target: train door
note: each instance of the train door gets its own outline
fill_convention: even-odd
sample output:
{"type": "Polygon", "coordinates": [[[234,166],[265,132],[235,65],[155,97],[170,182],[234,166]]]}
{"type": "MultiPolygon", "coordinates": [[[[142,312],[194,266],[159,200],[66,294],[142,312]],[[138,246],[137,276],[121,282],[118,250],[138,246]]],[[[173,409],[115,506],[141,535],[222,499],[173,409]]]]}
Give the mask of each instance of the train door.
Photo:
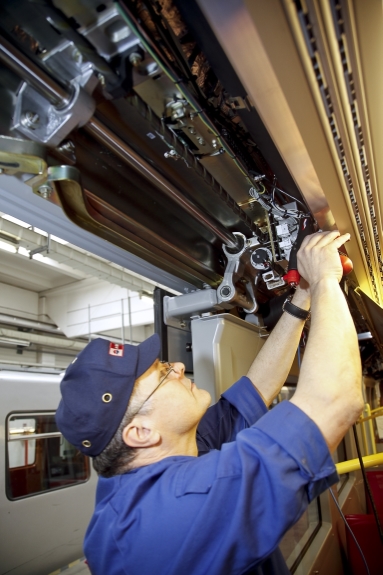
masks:
{"type": "Polygon", "coordinates": [[[0,474],[0,509],[2,518],[0,536],[1,575],[11,572],[15,575],[46,575],[83,556],[82,546],[83,537],[93,509],[96,480],[96,474],[91,468],[90,461],[64,439],[55,424],[54,415],[60,396],[59,388],[60,376],[38,373],[3,371],[0,375],[0,391],[1,395],[0,410],[0,456],[4,472],[0,474]]]}

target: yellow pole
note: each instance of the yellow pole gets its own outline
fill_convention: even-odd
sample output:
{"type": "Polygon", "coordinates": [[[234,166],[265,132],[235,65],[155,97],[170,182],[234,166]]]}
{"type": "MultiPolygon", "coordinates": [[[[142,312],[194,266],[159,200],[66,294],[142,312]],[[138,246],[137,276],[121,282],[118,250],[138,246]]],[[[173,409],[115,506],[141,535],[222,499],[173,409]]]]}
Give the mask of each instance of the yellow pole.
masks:
{"type": "Polygon", "coordinates": [[[365,422],[371,419],[371,420],[380,416],[383,416],[383,408],[379,408],[371,411],[371,415],[368,417],[363,418],[359,418],[356,422],[357,424],[365,422]]]}
{"type": "Polygon", "coordinates": [[[369,451],[368,449],[367,438],[366,434],[365,423],[363,423],[360,428],[361,432],[363,445],[364,451],[367,455],[369,451]]]}
{"type": "MultiPolygon", "coordinates": [[[[351,472],[360,469],[360,464],[359,459],[354,459],[335,464],[336,468],[339,475],[351,472]]],[[[362,458],[363,463],[366,468],[383,464],[383,453],[377,453],[377,454],[366,456],[362,458]]]]}
{"type": "Polygon", "coordinates": [[[366,424],[368,427],[369,432],[371,441],[372,450],[372,454],[376,454],[376,448],[375,435],[371,417],[371,412],[370,405],[366,403],[366,410],[368,421],[366,424]]]}

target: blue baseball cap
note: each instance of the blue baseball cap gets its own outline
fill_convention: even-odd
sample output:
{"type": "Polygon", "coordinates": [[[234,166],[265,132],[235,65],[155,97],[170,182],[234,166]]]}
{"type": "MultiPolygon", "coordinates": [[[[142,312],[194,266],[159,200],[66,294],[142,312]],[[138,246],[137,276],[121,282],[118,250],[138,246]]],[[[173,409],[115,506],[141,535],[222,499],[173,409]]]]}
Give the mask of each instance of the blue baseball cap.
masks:
{"type": "Polygon", "coordinates": [[[95,456],[100,454],[112,439],[125,413],[136,381],[154,362],[160,355],[160,339],[156,333],[137,346],[117,344],[99,338],[92,341],[84,348],[67,369],[60,386],[62,398],[56,413],[56,422],[59,429],[66,439],[86,455],[95,456]]]}

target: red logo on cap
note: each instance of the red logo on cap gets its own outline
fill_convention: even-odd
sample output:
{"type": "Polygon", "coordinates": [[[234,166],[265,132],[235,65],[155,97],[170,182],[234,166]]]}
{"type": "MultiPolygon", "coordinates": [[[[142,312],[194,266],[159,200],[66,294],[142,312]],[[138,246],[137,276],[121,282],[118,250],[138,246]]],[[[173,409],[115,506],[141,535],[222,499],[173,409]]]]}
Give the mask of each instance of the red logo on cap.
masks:
{"type": "Polygon", "coordinates": [[[113,356],[117,356],[122,357],[124,352],[124,345],[122,344],[113,343],[111,342],[109,346],[109,354],[113,356]]]}

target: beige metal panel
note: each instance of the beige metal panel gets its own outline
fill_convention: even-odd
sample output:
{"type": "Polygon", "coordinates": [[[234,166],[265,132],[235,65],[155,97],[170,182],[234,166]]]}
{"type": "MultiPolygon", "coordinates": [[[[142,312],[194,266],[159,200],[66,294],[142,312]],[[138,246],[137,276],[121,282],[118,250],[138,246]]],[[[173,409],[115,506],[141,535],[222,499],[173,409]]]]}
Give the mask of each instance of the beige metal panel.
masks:
{"type": "Polygon", "coordinates": [[[194,378],[197,385],[209,391],[213,403],[219,399],[220,395],[242,376],[246,374],[265,341],[263,330],[259,327],[227,313],[194,319],[191,324],[194,370],[194,378]]]}
{"type": "Polygon", "coordinates": [[[311,66],[301,33],[292,34],[290,11],[296,7],[291,1],[284,4],[277,0],[271,0],[266,3],[261,0],[252,1],[232,0],[223,4],[217,0],[200,0],[200,4],[220,42],[266,126],[285,162],[321,226],[329,229],[335,223],[342,232],[350,231],[353,237],[348,249],[359,282],[367,293],[372,294],[372,289],[359,231],[353,212],[349,196],[345,194],[345,182],[319,89],[316,85],[314,73],[311,67],[311,79],[308,66],[302,62],[302,54],[311,66]]]}
{"type": "Polygon", "coordinates": [[[372,213],[371,218],[378,261],[379,272],[378,281],[381,287],[383,280],[383,260],[381,254],[383,239],[382,217],[383,211],[383,199],[382,195],[383,173],[382,157],[383,153],[383,112],[382,105],[383,83],[383,14],[382,3],[378,1],[371,1],[367,3],[359,0],[347,0],[347,10],[344,10],[346,35],[348,40],[348,50],[349,64],[352,70],[362,137],[363,141],[363,150],[368,170],[368,185],[366,190],[369,201],[369,209],[372,213]]]}
{"type": "MultiPolygon", "coordinates": [[[[371,154],[371,146],[366,146],[370,139],[370,122],[364,100],[365,87],[362,68],[357,64],[359,51],[358,39],[352,28],[352,2],[337,3],[337,10],[332,11],[329,3],[324,1],[308,0],[307,18],[311,21],[317,50],[315,57],[322,65],[324,74],[321,80],[326,86],[328,91],[327,106],[331,107],[332,113],[327,115],[332,127],[333,136],[338,139],[336,158],[348,184],[343,190],[345,196],[351,200],[353,213],[359,230],[364,258],[367,264],[369,278],[371,286],[371,295],[377,302],[382,303],[381,281],[383,276],[383,265],[380,248],[381,242],[381,210],[376,197],[376,184],[374,164],[371,154]]],[[[370,3],[367,7],[367,13],[370,9],[370,3]]]]}

